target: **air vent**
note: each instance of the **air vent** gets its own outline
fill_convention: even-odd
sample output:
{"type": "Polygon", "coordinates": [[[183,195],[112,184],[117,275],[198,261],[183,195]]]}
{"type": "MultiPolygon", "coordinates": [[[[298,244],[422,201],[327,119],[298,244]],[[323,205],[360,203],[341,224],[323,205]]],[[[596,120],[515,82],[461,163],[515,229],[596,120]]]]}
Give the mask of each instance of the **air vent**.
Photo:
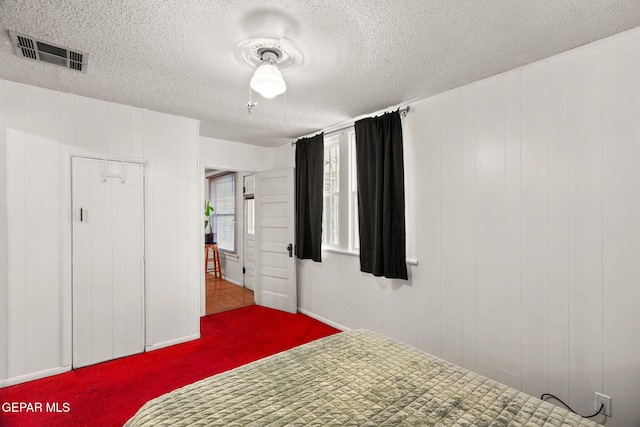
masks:
{"type": "Polygon", "coordinates": [[[16,33],[9,31],[12,40],[16,54],[20,57],[26,58],[49,63],[85,73],[87,72],[87,66],[88,54],[52,44],[38,40],[32,37],[16,33]]]}

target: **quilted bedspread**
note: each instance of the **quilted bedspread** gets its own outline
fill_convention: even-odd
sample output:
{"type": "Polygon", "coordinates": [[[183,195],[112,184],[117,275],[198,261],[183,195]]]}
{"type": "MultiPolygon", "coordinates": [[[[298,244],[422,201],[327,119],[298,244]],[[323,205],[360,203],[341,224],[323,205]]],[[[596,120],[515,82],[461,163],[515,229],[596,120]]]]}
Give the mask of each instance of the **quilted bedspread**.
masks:
{"type": "Polygon", "coordinates": [[[593,422],[548,403],[401,343],[368,331],[355,330],[324,338],[214,376],[176,390],[148,402],[127,422],[128,426],[375,426],[597,426],[593,422]]]}

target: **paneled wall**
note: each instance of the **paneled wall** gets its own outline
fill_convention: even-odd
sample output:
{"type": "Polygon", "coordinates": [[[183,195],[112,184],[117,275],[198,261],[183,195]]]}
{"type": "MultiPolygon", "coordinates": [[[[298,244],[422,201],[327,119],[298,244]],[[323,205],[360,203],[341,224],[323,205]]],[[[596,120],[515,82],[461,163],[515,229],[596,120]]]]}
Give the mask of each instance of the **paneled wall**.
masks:
{"type": "MultiPolygon", "coordinates": [[[[0,347],[0,379],[7,377],[8,361],[8,350],[6,345],[8,336],[8,290],[7,271],[8,267],[7,248],[7,201],[6,197],[7,187],[7,179],[6,168],[0,169],[0,343],[4,343],[0,347]]],[[[0,165],[6,165],[6,132],[0,132],[0,165]]],[[[0,129],[5,129],[5,104],[0,101],[0,129]]],[[[5,99],[5,86],[0,83],[0,100],[5,99]]]]}
{"type": "Polygon", "coordinates": [[[416,198],[407,202],[416,215],[415,233],[419,266],[411,266],[409,282],[380,279],[359,272],[358,257],[326,252],[322,264],[300,261],[298,273],[300,309],[346,327],[375,329],[536,396],[551,391],[582,413],[592,413],[595,390],[613,397],[613,416],[607,426],[640,426],[640,311],[637,307],[640,296],[640,83],[640,29],[636,29],[413,104],[404,122],[405,144],[415,156],[416,198]]]}
{"type": "Polygon", "coordinates": [[[68,368],[71,363],[71,202],[70,158],[75,155],[145,163],[145,245],[146,347],[153,348],[199,337],[198,277],[200,254],[199,236],[201,215],[199,211],[198,122],[120,105],[0,80],[0,130],[2,146],[2,164],[6,166],[6,197],[1,197],[0,212],[6,208],[8,229],[6,243],[8,271],[0,280],[1,304],[7,304],[8,310],[0,310],[6,321],[0,319],[0,348],[7,351],[6,361],[0,369],[0,386],[54,373],[68,368]],[[2,332],[4,324],[7,332],[5,339],[2,332]]]}

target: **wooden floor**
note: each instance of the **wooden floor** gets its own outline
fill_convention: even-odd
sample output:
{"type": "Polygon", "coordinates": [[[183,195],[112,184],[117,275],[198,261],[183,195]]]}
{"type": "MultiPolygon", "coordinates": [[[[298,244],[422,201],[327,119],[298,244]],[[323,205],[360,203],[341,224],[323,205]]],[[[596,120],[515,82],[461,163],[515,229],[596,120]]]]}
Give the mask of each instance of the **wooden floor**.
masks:
{"type": "Polygon", "coordinates": [[[206,273],[206,313],[207,315],[247,306],[254,304],[254,293],[250,290],[234,284],[223,279],[214,277],[214,274],[206,273]]]}

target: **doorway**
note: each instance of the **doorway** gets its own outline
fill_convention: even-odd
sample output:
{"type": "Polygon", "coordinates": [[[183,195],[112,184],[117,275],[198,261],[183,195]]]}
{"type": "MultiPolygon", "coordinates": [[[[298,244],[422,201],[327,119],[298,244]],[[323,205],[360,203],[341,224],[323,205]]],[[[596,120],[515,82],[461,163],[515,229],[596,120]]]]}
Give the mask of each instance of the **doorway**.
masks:
{"type": "Polygon", "coordinates": [[[254,295],[252,290],[245,287],[244,282],[244,248],[245,212],[243,203],[244,173],[240,172],[208,168],[204,169],[204,202],[212,207],[213,211],[209,217],[205,218],[205,224],[210,224],[210,228],[204,231],[213,233],[212,238],[216,241],[220,269],[216,275],[215,251],[211,250],[206,252],[204,271],[204,315],[212,314],[254,304],[254,295]]]}
{"type": "MultiPolygon", "coordinates": [[[[293,313],[297,313],[296,263],[293,244],[295,235],[294,209],[295,189],[293,167],[255,173],[254,251],[255,255],[254,272],[254,302],[259,305],[293,313]]],[[[220,228],[216,229],[216,239],[219,245],[220,261],[223,279],[250,292],[245,286],[246,263],[244,261],[243,240],[245,223],[242,219],[244,215],[243,191],[234,191],[234,209],[239,206],[234,223],[234,253],[222,246],[223,239],[219,236],[220,228]]],[[[243,177],[252,173],[227,172],[204,168],[202,199],[203,207],[212,199],[219,207],[221,202],[216,200],[217,194],[211,183],[215,176],[225,173],[236,173],[235,182],[244,183],[243,177]]],[[[222,286],[210,289],[209,294],[213,298],[207,298],[207,269],[209,262],[205,259],[204,273],[202,277],[202,289],[201,312],[203,316],[207,314],[207,300],[213,300],[216,293],[225,299],[229,296],[222,286]]],[[[211,285],[215,284],[215,280],[208,280],[211,285]]],[[[214,216],[210,222],[218,221],[214,216]]],[[[219,210],[216,215],[224,215],[219,210]]],[[[201,246],[205,241],[203,237],[201,246]]]]}

